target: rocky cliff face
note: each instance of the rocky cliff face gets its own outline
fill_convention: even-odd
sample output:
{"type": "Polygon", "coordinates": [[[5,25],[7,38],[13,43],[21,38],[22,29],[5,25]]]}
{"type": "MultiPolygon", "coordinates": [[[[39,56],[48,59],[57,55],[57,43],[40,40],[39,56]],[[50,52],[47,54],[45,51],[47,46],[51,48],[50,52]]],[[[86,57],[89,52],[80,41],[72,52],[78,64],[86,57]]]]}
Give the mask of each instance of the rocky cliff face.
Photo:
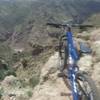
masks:
{"type": "Polygon", "coordinates": [[[14,39],[15,43],[18,43],[19,41],[19,46],[23,41],[23,45],[27,40],[27,42],[34,40],[33,42],[36,41],[35,38],[38,39],[39,43],[43,42],[40,40],[44,38],[47,38],[47,36],[44,31],[46,21],[47,22],[65,22],[71,19],[74,19],[75,22],[77,18],[78,19],[80,23],[87,19],[90,16],[95,13],[100,12],[100,2],[96,0],[86,0],[84,3],[84,0],[46,0],[8,0],[0,0],[0,40],[4,42],[4,41],[9,40],[11,41],[12,40],[11,36],[15,33],[14,39]],[[78,18],[76,17],[77,15],[78,17],[78,18]],[[41,34],[41,38],[40,36],[41,34]]]}
{"type": "Polygon", "coordinates": [[[64,83],[63,79],[59,79],[57,76],[58,71],[57,69],[59,65],[59,59],[58,52],[57,52],[52,56],[50,57],[48,61],[44,66],[44,67],[41,71],[41,77],[40,84],[37,86],[35,88],[33,92],[33,95],[31,99],[29,100],[53,100],[51,99],[56,100],[56,99],[59,100],[70,100],[70,93],[71,93],[69,89],[68,91],[68,89],[64,83]],[[69,96],[62,96],[62,94],[66,94],[69,96]]]}
{"type": "MultiPolygon", "coordinates": [[[[1,85],[0,90],[2,94],[2,99],[5,100],[12,100],[12,98],[16,99],[17,100],[53,100],[59,99],[57,100],[67,100],[65,99],[70,100],[71,98],[71,91],[67,88],[66,84],[65,84],[63,79],[57,77],[58,72],[59,74],[58,68],[60,63],[59,62],[59,57],[58,52],[55,52],[48,60],[44,65],[42,63],[40,77],[40,81],[38,85],[33,89],[34,88],[26,87],[28,88],[23,87],[23,85],[19,80],[19,79],[13,76],[8,76],[2,81],[0,87],[1,85]],[[10,99],[7,99],[8,98],[10,99]]],[[[87,41],[90,43],[93,53],[90,55],[86,55],[86,54],[81,57],[78,63],[79,66],[81,70],[88,72],[89,74],[93,79],[97,86],[100,92],[100,89],[100,57],[99,53],[100,45],[100,39],[98,39],[99,33],[100,35],[100,30],[96,30],[90,33],[90,37],[91,39],[87,41]],[[93,39],[94,37],[95,39],[95,40],[93,39]],[[94,36],[95,34],[95,38],[94,36]]],[[[80,39],[83,41],[84,41],[84,38],[80,39]]]]}
{"type": "MultiPolygon", "coordinates": [[[[57,69],[59,65],[59,58],[58,53],[56,53],[52,56],[51,56],[47,63],[45,64],[43,69],[41,71],[41,80],[39,85],[34,88],[36,89],[34,89],[32,98],[29,100],[53,100],[51,99],[56,100],[56,99],[59,100],[70,100],[71,96],[70,95],[71,92],[70,91],[66,86],[64,82],[64,80],[58,78],[57,75],[58,71],[57,69]],[[62,97],[62,94],[66,94],[64,95],[62,97]]],[[[96,48],[96,47],[100,48],[100,46],[98,46],[98,42],[100,42],[100,40],[96,40],[94,43],[94,40],[91,44],[91,47],[93,51],[93,55],[83,55],[79,61],[78,64],[80,68],[80,70],[88,72],[89,74],[93,79],[97,86],[100,92],[100,74],[99,76],[100,72],[100,61],[98,61],[95,57],[99,56],[98,57],[99,60],[100,58],[100,56],[98,55],[96,55],[96,51],[97,53],[99,49],[96,48]],[[95,47],[94,46],[95,43],[95,47]]],[[[98,33],[99,29],[97,32],[94,33],[94,32],[90,34],[90,37],[93,38],[93,33],[97,35],[96,36],[100,34],[99,31],[98,33]]]]}

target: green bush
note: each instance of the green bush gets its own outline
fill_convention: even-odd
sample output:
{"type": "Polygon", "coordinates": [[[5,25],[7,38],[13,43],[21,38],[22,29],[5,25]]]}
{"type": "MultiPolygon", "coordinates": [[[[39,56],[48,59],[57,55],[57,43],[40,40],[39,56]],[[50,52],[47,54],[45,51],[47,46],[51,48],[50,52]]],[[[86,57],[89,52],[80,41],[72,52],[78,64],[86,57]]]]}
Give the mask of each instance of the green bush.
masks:
{"type": "Polygon", "coordinates": [[[6,66],[7,68],[6,69],[2,66],[1,65],[2,68],[0,70],[0,80],[2,80],[7,76],[12,75],[16,76],[16,75],[13,69],[7,65],[6,66]]]}
{"type": "Polygon", "coordinates": [[[0,87],[0,99],[1,99],[4,91],[2,87],[0,87]]]}
{"type": "Polygon", "coordinates": [[[35,87],[39,82],[39,77],[37,76],[32,76],[34,77],[30,78],[29,83],[30,81],[30,86],[35,87]]]}
{"type": "Polygon", "coordinates": [[[27,94],[29,97],[32,97],[33,94],[32,91],[28,91],[27,94]]]}

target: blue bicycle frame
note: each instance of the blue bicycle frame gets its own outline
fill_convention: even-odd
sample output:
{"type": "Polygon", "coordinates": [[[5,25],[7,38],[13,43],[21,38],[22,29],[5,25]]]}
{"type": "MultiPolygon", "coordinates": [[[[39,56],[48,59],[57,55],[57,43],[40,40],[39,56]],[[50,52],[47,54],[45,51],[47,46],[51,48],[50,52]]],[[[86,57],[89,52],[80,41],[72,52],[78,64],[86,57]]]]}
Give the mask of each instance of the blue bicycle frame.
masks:
{"type": "MultiPolygon", "coordinates": [[[[80,100],[81,95],[80,92],[77,87],[77,74],[79,70],[79,67],[78,69],[76,62],[77,64],[77,60],[79,59],[78,53],[74,44],[73,37],[73,33],[71,31],[71,27],[68,25],[64,24],[66,25],[60,24],[52,23],[48,23],[46,24],[57,28],[61,28],[65,29],[66,36],[67,40],[66,43],[67,41],[67,51],[66,51],[68,55],[67,61],[68,59],[67,63],[68,73],[67,74],[71,84],[72,93],[73,97],[73,100],[80,100]]],[[[75,24],[74,26],[74,24],[70,26],[74,27],[94,27],[91,25],[81,25],[75,24]]],[[[87,50],[86,48],[86,52],[89,52],[87,50]]]]}
{"type": "Polygon", "coordinates": [[[78,58],[78,54],[77,51],[74,45],[73,39],[73,35],[71,34],[73,34],[70,30],[70,26],[68,30],[70,31],[66,32],[67,41],[68,51],[68,57],[70,61],[71,59],[71,62],[69,62],[68,67],[68,74],[69,76],[68,77],[71,83],[72,94],[73,96],[73,100],[79,100],[79,93],[77,87],[76,78],[76,74],[78,70],[77,66],[75,66],[75,61],[76,63],[79,57],[78,58]]]}

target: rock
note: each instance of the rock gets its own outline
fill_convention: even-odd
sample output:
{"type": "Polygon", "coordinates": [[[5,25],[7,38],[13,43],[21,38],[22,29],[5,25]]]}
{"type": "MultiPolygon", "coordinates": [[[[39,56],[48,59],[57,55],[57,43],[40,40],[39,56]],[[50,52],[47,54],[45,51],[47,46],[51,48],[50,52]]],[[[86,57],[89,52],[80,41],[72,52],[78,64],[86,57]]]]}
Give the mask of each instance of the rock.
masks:
{"type": "Polygon", "coordinates": [[[100,62],[98,63],[96,63],[93,67],[94,69],[93,70],[92,77],[93,79],[96,83],[100,90],[100,62]]]}
{"type": "Polygon", "coordinates": [[[17,88],[13,89],[12,91],[12,89],[4,93],[2,97],[3,100],[29,100],[29,98],[30,98],[28,94],[28,90],[26,89],[21,89],[23,90],[19,89],[15,89],[17,88]]]}
{"type": "Polygon", "coordinates": [[[90,40],[94,42],[95,41],[100,41],[100,29],[98,29],[91,32],[90,40]]]}
{"type": "Polygon", "coordinates": [[[58,60],[59,56],[58,52],[57,52],[52,56],[50,57],[48,61],[44,66],[41,71],[41,76],[40,74],[41,78],[41,82],[46,80],[47,79],[51,77],[48,77],[52,74],[56,73],[58,69],[60,63],[59,62],[59,58],[58,60]]]}
{"type": "Polygon", "coordinates": [[[89,40],[90,38],[90,34],[89,33],[84,31],[84,32],[81,33],[77,35],[77,38],[80,38],[85,40],[89,40]]]}
{"type": "Polygon", "coordinates": [[[74,39],[76,43],[80,43],[81,42],[86,43],[88,41],[83,40],[85,39],[79,38],[74,38],[74,39]]]}
{"type": "Polygon", "coordinates": [[[20,90],[19,91],[17,91],[18,94],[16,94],[16,91],[15,94],[13,96],[10,96],[9,94],[8,95],[7,94],[2,96],[2,100],[29,100],[29,98],[27,94],[26,95],[24,91],[21,92],[20,90]],[[18,92],[19,92],[19,93],[18,92]]]}
{"type": "Polygon", "coordinates": [[[16,53],[22,53],[24,50],[24,48],[13,48],[15,54],[16,53]]]}
{"type": "Polygon", "coordinates": [[[5,78],[1,83],[2,86],[7,87],[12,86],[14,83],[15,85],[15,83],[18,79],[12,75],[8,76],[5,77],[5,78]]]}
{"type": "Polygon", "coordinates": [[[100,41],[97,41],[93,42],[91,47],[93,52],[93,57],[95,61],[95,62],[99,62],[100,60],[100,41]]]}
{"type": "Polygon", "coordinates": [[[70,100],[71,96],[70,97],[71,93],[70,90],[65,86],[67,85],[65,85],[63,80],[57,77],[58,70],[57,72],[57,70],[59,65],[58,52],[56,52],[53,56],[52,55],[46,64],[45,64],[41,72],[41,80],[39,84],[39,85],[36,86],[33,92],[33,95],[31,99],[29,100],[70,100]],[[64,94],[68,96],[63,96],[60,94],[64,94]]]}
{"type": "Polygon", "coordinates": [[[64,83],[62,79],[57,79],[54,81],[52,81],[48,80],[50,81],[43,83],[45,84],[39,85],[34,89],[34,90],[32,98],[29,100],[70,100],[71,96],[70,98],[70,93],[71,93],[68,89],[64,83]],[[65,96],[62,96],[62,94],[65,94],[65,96]]]}
{"type": "MultiPolygon", "coordinates": [[[[11,100],[13,99],[8,96],[3,96],[2,99],[5,100],[11,100]]],[[[15,100],[14,98],[13,100],[15,100]]]]}
{"type": "Polygon", "coordinates": [[[16,63],[15,64],[13,67],[13,68],[15,71],[19,68],[23,68],[21,61],[16,63]]]}
{"type": "Polygon", "coordinates": [[[8,65],[6,61],[2,59],[0,59],[0,70],[3,69],[8,70],[8,65]]]}
{"type": "Polygon", "coordinates": [[[11,75],[12,76],[9,76],[5,77],[5,78],[1,83],[1,87],[3,91],[2,94],[2,100],[29,100],[30,96],[29,97],[30,93],[29,95],[30,91],[32,91],[32,89],[28,87],[23,88],[21,83],[18,79],[18,78],[15,77],[11,75]]]}
{"type": "Polygon", "coordinates": [[[42,45],[37,44],[33,44],[32,47],[33,48],[32,53],[33,56],[36,56],[43,52],[44,48],[42,45]]]}
{"type": "Polygon", "coordinates": [[[27,68],[28,64],[28,60],[24,58],[22,60],[21,58],[21,63],[23,67],[23,68],[27,68]]]}
{"type": "Polygon", "coordinates": [[[92,64],[93,66],[92,57],[91,55],[86,55],[82,57],[81,57],[79,61],[78,60],[78,65],[80,69],[80,70],[88,72],[91,72],[92,70],[92,64]]]}
{"type": "MultiPolygon", "coordinates": [[[[14,95],[18,97],[19,96],[23,96],[24,95],[25,96],[26,91],[25,93],[26,89],[22,89],[22,85],[20,81],[19,82],[18,78],[15,77],[11,75],[11,76],[4,77],[6,78],[1,82],[1,86],[2,86],[4,92],[3,93],[3,98],[5,98],[9,96],[14,95]]],[[[2,99],[5,100],[7,99],[2,99]]]]}

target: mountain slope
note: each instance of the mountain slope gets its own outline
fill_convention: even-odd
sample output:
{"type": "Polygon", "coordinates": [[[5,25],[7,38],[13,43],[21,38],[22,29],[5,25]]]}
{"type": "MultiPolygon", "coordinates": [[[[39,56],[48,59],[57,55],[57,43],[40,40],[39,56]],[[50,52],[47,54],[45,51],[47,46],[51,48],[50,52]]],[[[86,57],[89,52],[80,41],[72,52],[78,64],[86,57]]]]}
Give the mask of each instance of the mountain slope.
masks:
{"type": "Polygon", "coordinates": [[[43,23],[47,21],[65,21],[70,18],[72,19],[73,18],[75,19],[76,17],[74,16],[78,16],[80,20],[80,22],[82,22],[88,17],[92,14],[96,13],[100,11],[100,2],[96,0],[86,0],[84,3],[84,0],[56,0],[28,0],[30,1],[24,0],[0,0],[0,33],[8,33],[8,32],[12,33],[16,28],[17,25],[17,29],[20,30],[20,25],[22,26],[23,23],[27,24],[27,20],[29,21],[33,20],[34,24],[37,25],[43,23]]]}
{"type": "MultiPolygon", "coordinates": [[[[81,23],[83,22],[91,16],[100,12],[100,4],[99,0],[85,0],[87,1],[81,0],[28,0],[30,1],[24,0],[0,0],[0,42],[5,43],[4,45],[10,45],[12,49],[13,48],[18,48],[16,49],[24,48],[24,50],[26,50],[30,49],[30,44],[31,46],[33,45],[37,43],[37,44],[44,45],[54,45],[55,39],[51,39],[47,33],[45,23],[50,22],[56,22],[60,23],[61,22],[65,22],[72,19],[73,19],[76,23],[78,18],[78,22],[81,23]]],[[[94,18],[91,20],[94,21],[94,18]]],[[[98,20],[97,21],[98,23],[98,20]]]]}
{"type": "MultiPolygon", "coordinates": [[[[90,16],[95,13],[98,13],[100,10],[100,2],[96,0],[86,0],[84,3],[84,0],[56,0],[38,0],[28,1],[26,0],[25,2],[22,0],[19,1],[15,0],[11,0],[9,1],[4,1],[7,3],[2,2],[2,5],[5,5],[5,12],[4,10],[1,14],[3,17],[2,21],[4,21],[4,24],[1,23],[1,26],[7,30],[9,31],[10,29],[11,34],[14,32],[16,32],[15,42],[25,42],[29,40],[30,41],[31,39],[37,42],[36,39],[37,41],[36,37],[40,40],[39,42],[40,44],[43,39],[43,38],[47,38],[47,36],[44,31],[45,27],[45,23],[48,22],[64,22],[71,19],[74,19],[75,23],[77,18],[78,20],[78,22],[81,23],[85,20],[90,16]],[[40,38],[40,34],[41,34],[41,41],[40,38]],[[7,8],[9,8],[9,12],[8,10],[7,8]],[[7,15],[4,14],[7,13],[7,15]],[[43,34],[40,33],[45,33],[43,34]]],[[[2,7],[1,9],[3,9],[2,7]]],[[[7,38],[8,40],[8,37],[7,38]]]]}

